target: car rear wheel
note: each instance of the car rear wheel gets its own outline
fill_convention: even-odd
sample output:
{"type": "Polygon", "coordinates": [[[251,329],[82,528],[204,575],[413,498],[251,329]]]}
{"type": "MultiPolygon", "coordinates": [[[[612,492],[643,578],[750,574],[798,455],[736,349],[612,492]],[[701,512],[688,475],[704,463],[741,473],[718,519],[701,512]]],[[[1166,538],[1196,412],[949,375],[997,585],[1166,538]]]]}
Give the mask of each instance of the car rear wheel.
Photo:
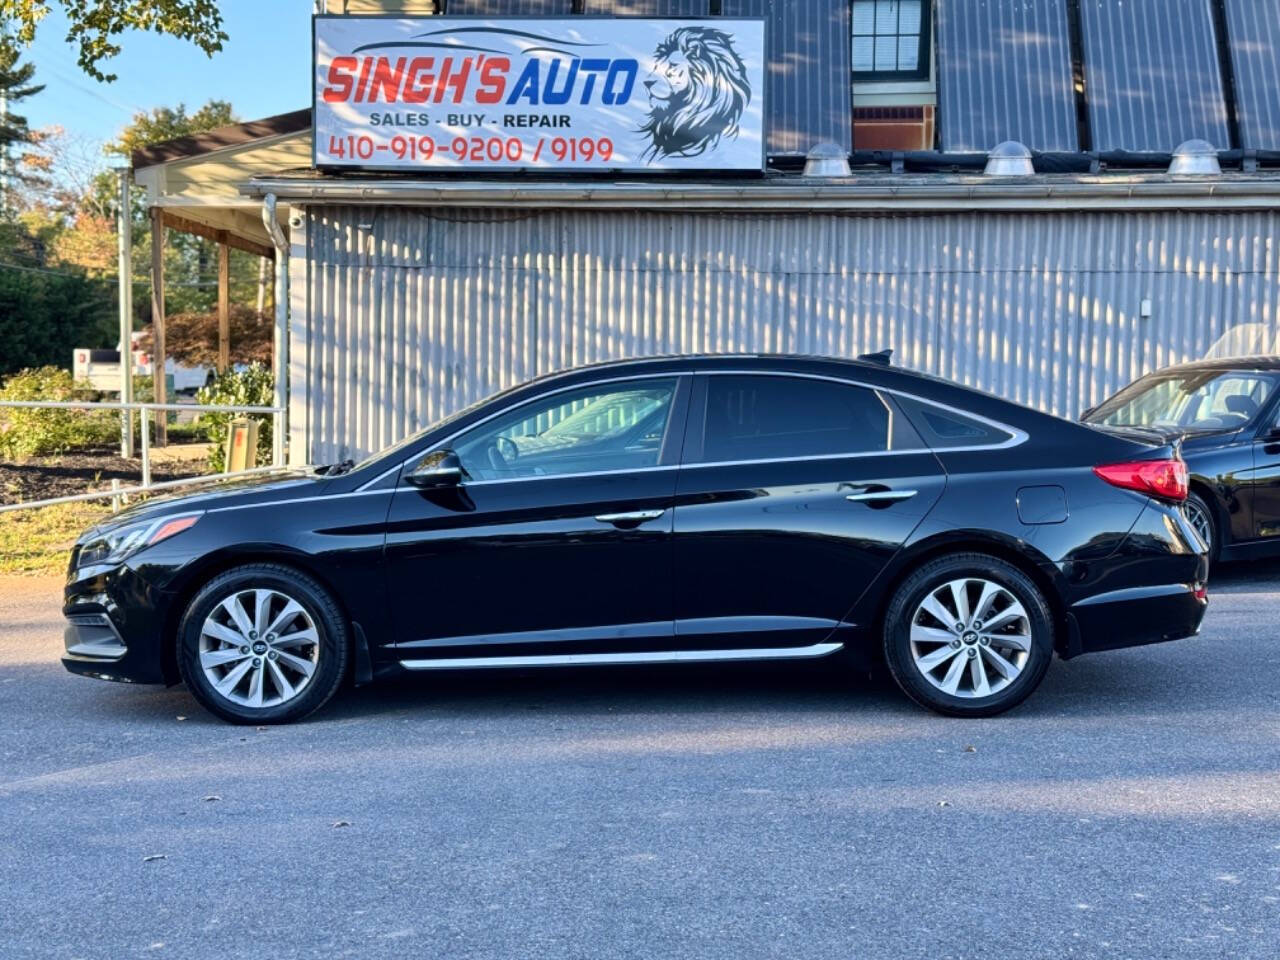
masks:
{"type": "Polygon", "coordinates": [[[1183,515],[1207,546],[1210,568],[1216,561],[1220,539],[1217,534],[1217,527],[1212,509],[1204,499],[1194,492],[1189,493],[1182,506],[1183,515]]]}
{"type": "Polygon", "coordinates": [[[885,616],[884,637],[886,661],[896,682],[908,696],[925,707],[950,716],[975,717],[996,715],[1022,702],[1041,682],[1051,660],[1053,647],[1052,619],[1039,588],[1016,567],[995,557],[974,553],[954,555],[933,560],[907,578],[895,592],[885,616]]]}
{"type": "Polygon", "coordinates": [[[283,723],[298,720],[315,711],[332,697],[345,674],[349,648],[347,624],[331,595],[314,579],[290,568],[271,564],[255,564],[235,568],[215,578],[192,599],[183,617],[179,634],[179,664],[185,682],[202,705],[216,715],[233,723],[283,723]]]}

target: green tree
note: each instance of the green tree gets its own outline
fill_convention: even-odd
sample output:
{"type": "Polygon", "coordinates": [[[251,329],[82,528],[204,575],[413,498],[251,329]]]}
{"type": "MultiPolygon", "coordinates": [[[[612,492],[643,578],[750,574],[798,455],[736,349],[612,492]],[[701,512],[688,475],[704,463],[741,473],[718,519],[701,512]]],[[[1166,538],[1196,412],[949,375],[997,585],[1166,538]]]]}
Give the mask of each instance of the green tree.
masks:
{"type": "Polygon", "coordinates": [[[105,153],[128,157],[137,149],[162,142],[192,135],[236,123],[237,119],[229,101],[212,99],[189,115],[185,104],[180,103],[175,107],[157,107],[148,112],[138,112],[116,139],[105,147],[105,153]]]}
{"type": "MultiPolygon", "coordinates": [[[[67,367],[71,365],[73,348],[113,346],[116,340],[115,329],[116,300],[114,286],[108,282],[91,278],[76,269],[18,264],[0,255],[0,351],[0,375],[24,368],[50,364],[67,367]]],[[[38,239],[23,233],[23,225],[12,221],[0,226],[0,247],[9,242],[26,245],[30,249],[38,248],[38,239]]]]}
{"type": "Polygon", "coordinates": [[[28,161],[36,157],[31,153],[17,154],[14,148],[34,145],[38,138],[29,127],[25,117],[13,112],[14,105],[42,90],[44,86],[33,82],[35,69],[33,63],[19,63],[17,51],[0,37],[0,100],[5,106],[0,112],[0,215],[4,215],[14,207],[12,192],[19,183],[31,184],[40,181],[36,166],[28,161]]]}
{"type": "Polygon", "coordinates": [[[209,56],[221,49],[228,36],[222,29],[222,19],[216,0],[0,0],[0,32],[8,32],[21,44],[28,45],[33,41],[38,25],[49,13],[54,2],[64,10],[70,25],[66,40],[77,49],[78,64],[88,74],[98,80],[112,82],[117,75],[103,72],[99,64],[118,55],[122,49],[117,40],[126,30],[144,30],[168,35],[190,42],[209,56]]]}

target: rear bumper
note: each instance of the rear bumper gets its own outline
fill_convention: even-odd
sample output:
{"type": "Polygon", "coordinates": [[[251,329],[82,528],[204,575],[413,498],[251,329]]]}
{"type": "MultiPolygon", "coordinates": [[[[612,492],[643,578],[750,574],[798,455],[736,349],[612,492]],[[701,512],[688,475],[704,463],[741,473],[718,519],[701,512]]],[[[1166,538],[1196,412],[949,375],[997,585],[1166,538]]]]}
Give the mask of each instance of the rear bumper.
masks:
{"type": "Polygon", "coordinates": [[[1068,635],[1060,650],[1063,657],[1181,639],[1197,634],[1208,606],[1205,591],[1209,564],[1203,545],[1177,509],[1151,501],[1120,547],[1110,556],[1101,561],[1064,563],[1063,576],[1071,587],[1067,610],[1068,635]]]}
{"type": "Polygon", "coordinates": [[[1072,606],[1068,613],[1069,634],[1063,657],[1182,639],[1197,634],[1207,608],[1202,588],[1194,582],[1122,589],[1095,595],[1072,606]]]}

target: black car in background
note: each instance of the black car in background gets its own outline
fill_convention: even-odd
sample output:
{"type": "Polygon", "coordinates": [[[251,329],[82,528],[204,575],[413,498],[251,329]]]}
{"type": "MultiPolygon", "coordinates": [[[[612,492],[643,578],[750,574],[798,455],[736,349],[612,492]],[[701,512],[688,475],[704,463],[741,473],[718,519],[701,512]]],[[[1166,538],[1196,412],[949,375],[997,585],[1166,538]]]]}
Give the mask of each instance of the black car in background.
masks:
{"type": "Polygon", "coordinates": [[[1039,684],[1052,658],[1180,638],[1197,632],[1206,605],[1204,548],[1178,508],[1186,492],[1185,468],[1169,442],[1147,434],[1094,428],[1036,412],[944,381],[870,362],[762,356],[693,356],[605,364],[549,376],[500,394],[352,467],[229,484],[136,506],[83,535],[73,550],[65,596],[67,669],[105,679],[186,684],[207,709],[234,723],[296,720],[323,705],[348,678],[359,684],[392,672],[549,666],[830,658],[846,670],[882,657],[904,692],[922,705],[957,716],[993,715],[1022,701],[1039,684]]]}
{"type": "Polygon", "coordinates": [[[1115,429],[1135,428],[1165,441],[1178,443],[1189,472],[1190,491],[1183,510],[1208,546],[1211,561],[1280,554],[1280,361],[1275,356],[1204,361],[1161,370],[1142,377],[1083,415],[1084,422],[1115,429]]]}

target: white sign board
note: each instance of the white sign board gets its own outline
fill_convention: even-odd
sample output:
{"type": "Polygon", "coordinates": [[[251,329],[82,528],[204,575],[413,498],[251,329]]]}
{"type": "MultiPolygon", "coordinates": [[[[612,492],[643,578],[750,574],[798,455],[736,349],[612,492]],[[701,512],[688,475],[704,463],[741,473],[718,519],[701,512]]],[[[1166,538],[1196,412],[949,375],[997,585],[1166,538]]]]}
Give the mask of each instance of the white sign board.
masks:
{"type": "Polygon", "coordinates": [[[764,20],[755,19],[528,18],[504,19],[431,17],[413,18],[318,16],[314,18],[314,159],[316,166],[410,169],[629,171],[763,169],[764,20]]]}

